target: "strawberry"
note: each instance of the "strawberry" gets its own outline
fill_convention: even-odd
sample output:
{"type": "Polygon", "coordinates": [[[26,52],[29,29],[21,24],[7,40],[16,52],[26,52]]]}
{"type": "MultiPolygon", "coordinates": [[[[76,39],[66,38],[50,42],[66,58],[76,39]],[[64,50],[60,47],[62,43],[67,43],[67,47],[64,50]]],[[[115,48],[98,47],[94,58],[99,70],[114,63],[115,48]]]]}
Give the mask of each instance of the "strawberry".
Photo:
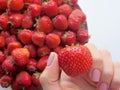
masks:
{"type": "Polygon", "coordinates": [[[5,60],[2,64],[3,71],[4,69],[6,72],[7,73],[16,71],[17,68],[14,61],[12,56],[7,56],[5,60]]]}
{"type": "Polygon", "coordinates": [[[76,34],[75,33],[71,31],[68,31],[64,33],[61,38],[63,46],[64,45],[71,45],[76,43],[76,34]]]}
{"type": "Polygon", "coordinates": [[[58,6],[56,2],[52,0],[47,0],[49,1],[45,1],[43,4],[43,13],[44,11],[46,15],[50,17],[56,16],[58,13],[58,6]]]}
{"type": "Polygon", "coordinates": [[[83,22],[85,22],[86,18],[86,15],[83,13],[84,12],[78,9],[75,9],[75,11],[74,9],[70,15],[69,14],[68,21],[70,29],[74,30],[78,30],[83,22]]]}
{"type": "Polygon", "coordinates": [[[11,14],[11,16],[9,18],[9,23],[12,27],[17,28],[21,26],[23,15],[21,14],[15,13],[17,14],[11,14]]]}
{"type": "Polygon", "coordinates": [[[16,83],[21,86],[27,87],[31,85],[31,77],[29,73],[25,71],[22,71],[19,73],[18,74],[16,77],[16,83]]]}
{"type": "Polygon", "coordinates": [[[49,33],[46,37],[46,43],[49,48],[55,48],[59,45],[61,41],[59,36],[53,33],[49,33]]]}
{"type": "Polygon", "coordinates": [[[37,4],[30,4],[28,7],[28,11],[31,13],[32,17],[36,17],[40,16],[42,8],[42,6],[37,4]]]}
{"type": "Polygon", "coordinates": [[[7,9],[7,6],[8,0],[0,0],[0,9],[5,10],[7,9]]]}
{"type": "Polygon", "coordinates": [[[53,31],[53,25],[51,19],[47,16],[41,16],[43,17],[39,18],[38,25],[36,26],[36,30],[46,33],[49,33],[53,31]]]}
{"type": "Polygon", "coordinates": [[[26,12],[23,17],[21,27],[27,29],[31,29],[29,28],[33,27],[34,21],[33,23],[33,19],[30,13],[31,12],[26,12]]]}
{"type": "Polygon", "coordinates": [[[1,87],[5,88],[9,87],[12,82],[12,77],[8,75],[5,75],[1,77],[0,82],[1,87]]]}
{"type": "Polygon", "coordinates": [[[1,31],[0,35],[4,37],[5,39],[10,36],[10,33],[7,31],[1,31]]]}
{"type": "Polygon", "coordinates": [[[63,3],[66,3],[72,6],[73,6],[77,5],[78,1],[79,0],[63,0],[63,3]]]}
{"type": "Polygon", "coordinates": [[[43,32],[34,32],[32,36],[32,42],[36,45],[40,47],[42,47],[43,46],[45,42],[46,34],[43,32]]]}
{"type": "Polygon", "coordinates": [[[9,18],[8,15],[7,15],[3,13],[4,14],[0,15],[0,30],[7,31],[9,26],[8,27],[8,22],[9,18]]]}
{"type": "Polygon", "coordinates": [[[59,30],[66,30],[68,28],[68,24],[67,17],[61,14],[59,15],[58,15],[54,18],[53,23],[54,27],[59,30]]]}
{"type": "Polygon", "coordinates": [[[58,4],[56,5],[61,5],[63,1],[64,0],[53,0],[58,4]]]}
{"type": "Polygon", "coordinates": [[[10,0],[8,4],[8,8],[13,11],[19,11],[23,9],[24,5],[24,1],[22,0],[10,0]]]}
{"type": "Polygon", "coordinates": [[[35,45],[31,44],[27,44],[29,45],[26,45],[23,47],[28,49],[30,53],[30,57],[34,58],[33,57],[35,58],[37,54],[35,45]]]}
{"type": "Polygon", "coordinates": [[[62,36],[64,33],[64,31],[55,29],[55,31],[54,29],[52,33],[56,34],[57,35],[60,37],[62,37],[62,36]]]}
{"type": "Polygon", "coordinates": [[[7,48],[9,51],[10,52],[15,49],[18,48],[22,48],[22,44],[20,42],[16,41],[14,42],[12,42],[8,44],[7,48]]]}
{"type": "Polygon", "coordinates": [[[3,63],[3,62],[5,59],[6,58],[3,52],[1,50],[0,52],[0,64],[3,63]]]}
{"type": "Polygon", "coordinates": [[[21,87],[17,84],[15,80],[14,80],[11,85],[12,90],[21,90],[21,87]]]}
{"type": "Polygon", "coordinates": [[[67,17],[71,14],[72,10],[71,6],[67,4],[62,4],[64,5],[60,5],[58,9],[60,14],[62,14],[66,16],[67,17]]]}
{"type": "Polygon", "coordinates": [[[33,3],[40,5],[42,5],[43,0],[33,0],[33,3]]]}
{"type": "Polygon", "coordinates": [[[31,72],[35,72],[37,68],[37,61],[35,59],[31,58],[27,64],[26,67],[27,65],[27,70],[31,72]]]}
{"type": "Polygon", "coordinates": [[[37,69],[41,72],[44,70],[47,64],[48,58],[50,56],[44,56],[40,58],[37,63],[37,69]]]}
{"type": "Polygon", "coordinates": [[[0,36],[0,48],[3,48],[4,47],[6,43],[5,42],[5,38],[2,36],[0,36]]]}
{"type": "Polygon", "coordinates": [[[84,44],[88,42],[89,37],[88,30],[79,30],[77,33],[77,38],[79,42],[79,43],[84,44]]]}
{"type": "Polygon", "coordinates": [[[17,39],[15,35],[11,35],[7,37],[6,39],[6,43],[8,46],[9,43],[17,41],[17,39]]]}
{"type": "Polygon", "coordinates": [[[40,58],[41,57],[44,56],[49,55],[51,50],[49,50],[51,49],[46,46],[44,46],[39,48],[38,47],[37,54],[40,58]]]}
{"type": "Polygon", "coordinates": [[[29,4],[33,3],[34,0],[24,0],[25,5],[26,3],[29,4]]]}
{"type": "Polygon", "coordinates": [[[41,86],[39,78],[41,73],[40,72],[36,72],[32,74],[32,83],[38,87],[41,86]]]}
{"type": "Polygon", "coordinates": [[[13,50],[11,54],[12,54],[13,58],[14,59],[16,64],[20,66],[23,66],[29,62],[30,53],[29,53],[28,49],[24,48],[17,48],[13,50]]]}
{"type": "MultiPolygon", "coordinates": [[[[38,90],[38,88],[34,85],[32,85],[28,87],[27,86],[26,90],[38,90]]],[[[40,90],[41,90],[41,89],[40,88],[40,90]]]]}
{"type": "Polygon", "coordinates": [[[61,46],[59,46],[55,48],[54,51],[55,52],[58,54],[59,52],[63,47],[61,46]]]}
{"type": "Polygon", "coordinates": [[[92,58],[91,54],[89,50],[86,46],[80,45],[78,46],[69,46],[65,48],[62,49],[58,54],[59,64],[62,69],[63,69],[66,74],[72,77],[73,77],[77,76],[86,72],[91,68],[92,62],[92,58]]]}
{"type": "Polygon", "coordinates": [[[28,29],[24,29],[22,30],[18,33],[18,37],[20,41],[24,44],[30,44],[32,41],[31,37],[32,38],[33,31],[32,31],[28,29]]]}

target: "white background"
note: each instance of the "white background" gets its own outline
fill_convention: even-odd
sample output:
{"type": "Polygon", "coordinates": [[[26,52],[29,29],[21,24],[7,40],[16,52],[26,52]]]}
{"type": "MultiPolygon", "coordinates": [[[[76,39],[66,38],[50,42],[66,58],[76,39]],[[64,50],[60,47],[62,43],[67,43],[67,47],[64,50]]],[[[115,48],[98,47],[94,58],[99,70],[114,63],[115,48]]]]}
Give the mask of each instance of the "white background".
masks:
{"type": "MultiPolygon", "coordinates": [[[[87,16],[87,19],[89,31],[90,35],[91,35],[90,42],[94,43],[99,49],[108,49],[111,53],[113,60],[118,61],[116,60],[120,60],[120,39],[119,41],[120,37],[120,10],[119,12],[120,4],[120,0],[79,0],[79,4],[87,16]]],[[[9,89],[4,89],[0,88],[0,90],[11,90],[9,89]]]]}

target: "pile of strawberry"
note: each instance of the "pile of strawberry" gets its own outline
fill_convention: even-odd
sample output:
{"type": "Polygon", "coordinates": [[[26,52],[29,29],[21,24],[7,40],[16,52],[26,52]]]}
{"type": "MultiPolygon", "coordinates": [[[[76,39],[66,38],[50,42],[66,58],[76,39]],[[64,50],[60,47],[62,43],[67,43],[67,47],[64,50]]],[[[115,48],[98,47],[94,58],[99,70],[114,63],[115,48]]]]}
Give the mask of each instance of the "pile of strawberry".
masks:
{"type": "Polygon", "coordinates": [[[89,37],[86,25],[86,18],[85,14],[81,10],[78,5],[78,0],[0,0],[0,83],[3,88],[7,88],[7,87],[11,86],[12,90],[36,90],[40,89],[40,82],[39,77],[46,65],[50,52],[54,52],[58,53],[61,49],[67,45],[78,44],[84,44],[88,41],[89,37]]]}

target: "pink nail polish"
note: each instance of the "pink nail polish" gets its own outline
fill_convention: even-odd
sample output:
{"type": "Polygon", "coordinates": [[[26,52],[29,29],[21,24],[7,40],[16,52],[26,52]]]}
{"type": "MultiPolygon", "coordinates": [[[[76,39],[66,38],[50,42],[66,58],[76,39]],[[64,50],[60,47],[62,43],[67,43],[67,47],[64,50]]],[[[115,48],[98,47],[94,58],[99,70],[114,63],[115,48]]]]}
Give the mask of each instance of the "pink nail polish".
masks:
{"type": "Polygon", "coordinates": [[[105,83],[101,83],[99,89],[100,90],[108,90],[108,85],[105,83]]]}
{"type": "Polygon", "coordinates": [[[48,59],[47,66],[50,66],[55,56],[53,52],[52,51],[48,59]]]}
{"type": "Polygon", "coordinates": [[[95,82],[99,82],[101,74],[99,70],[98,69],[94,69],[90,74],[90,76],[91,80],[95,82]]]}

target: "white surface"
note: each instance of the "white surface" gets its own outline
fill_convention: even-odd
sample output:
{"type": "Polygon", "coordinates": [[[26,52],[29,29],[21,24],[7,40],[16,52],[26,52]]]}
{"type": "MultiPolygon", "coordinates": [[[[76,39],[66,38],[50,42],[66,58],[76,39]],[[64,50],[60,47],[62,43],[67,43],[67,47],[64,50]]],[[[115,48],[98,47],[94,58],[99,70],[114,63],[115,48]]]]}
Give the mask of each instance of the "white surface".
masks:
{"type": "MultiPolygon", "coordinates": [[[[88,24],[89,32],[91,35],[91,37],[90,42],[94,43],[99,49],[107,49],[111,52],[113,59],[113,60],[117,61],[115,60],[120,60],[120,53],[119,55],[120,51],[120,43],[119,38],[120,40],[120,11],[118,11],[120,7],[120,0],[79,0],[79,5],[80,5],[87,16],[87,20],[88,24]]],[[[11,90],[9,89],[4,89],[0,88],[0,90],[11,90]]]]}
{"type": "Polygon", "coordinates": [[[120,4],[120,0],[79,0],[79,3],[83,10],[87,16],[87,20],[88,24],[89,32],[91,35],[91,37],[90,42],[94,43],[99,49],[107,49],[111,52],[113,60],[119,60],[120,62],[120,46],[119,48],[120,44],[120,40],[119,42],[120,36],[120,10],[119,12],[120,4]]]}

